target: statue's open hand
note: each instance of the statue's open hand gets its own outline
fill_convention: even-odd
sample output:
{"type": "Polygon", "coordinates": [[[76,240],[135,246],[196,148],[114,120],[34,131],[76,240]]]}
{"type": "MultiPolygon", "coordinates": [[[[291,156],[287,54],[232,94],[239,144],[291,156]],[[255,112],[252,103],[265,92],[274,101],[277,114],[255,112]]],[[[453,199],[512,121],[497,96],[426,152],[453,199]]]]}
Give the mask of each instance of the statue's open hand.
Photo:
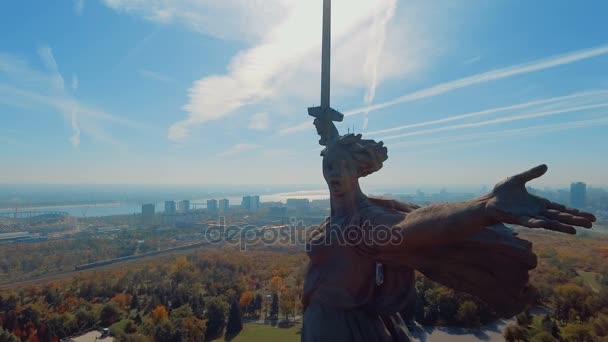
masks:
{"type": "Polygon", "coordinates": [[[592,214],[567,207],[561,204],[553,202],[541,197],[528,193],[525,186],[527,182],[546,174],[547,166],[543,164],[505,180],[496,185],[489,197],[486,207],[486,211],[490,217],[504,223],[515,224],[533,228],[542,228],[572,234],[576,234],[575,226],[590,228],[596,219],[592,214]]]}

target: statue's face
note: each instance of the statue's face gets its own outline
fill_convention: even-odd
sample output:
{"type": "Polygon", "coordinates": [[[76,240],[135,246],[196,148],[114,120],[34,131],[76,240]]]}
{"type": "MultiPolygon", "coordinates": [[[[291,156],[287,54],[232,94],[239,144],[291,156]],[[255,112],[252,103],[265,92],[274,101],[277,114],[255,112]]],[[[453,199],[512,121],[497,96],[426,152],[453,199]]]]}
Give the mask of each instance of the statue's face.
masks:
{"type": "Polygon", "coordinates": [[[355,190],[357,182],[358,176],[356,164],[351,155],[347,150],[338,146],[334,146],[328,150],[323,159],[323,174],[329,188],[331,194],[336,197],[341,197],[355,190]]]}

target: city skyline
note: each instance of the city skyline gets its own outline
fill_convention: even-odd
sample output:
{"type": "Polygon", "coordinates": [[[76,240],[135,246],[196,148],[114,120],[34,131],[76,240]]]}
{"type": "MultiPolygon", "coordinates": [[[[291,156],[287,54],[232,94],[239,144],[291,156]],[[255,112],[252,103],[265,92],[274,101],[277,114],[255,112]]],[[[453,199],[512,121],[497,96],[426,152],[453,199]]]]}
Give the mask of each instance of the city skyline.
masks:
{"type": "MultiPolygon", "coordinates": [[[[5,158],[0,183],[253,184],[323,184],[317,138],[306,108],[319,103],[321,1],[226,1],[219,4],[178,0],[172,2],[123,0],[81,1],[55,3],[21,2],[0,4],[0,29],[10,33],[0,46],[0,109],[4,123],[0,129],[0,151],[5,158]]],[[[395,185],[491,185],[511,175],[545,162],[550,171],[532,186],[565,186],[580,180],[591,186],[608,186],[608,160],[602,157],[608,144],[608,78],[600,71],[608,69],[608,4],[596,0],[577,7],[566,1],[543,1],[522,4],[505,1],[462,3],[334,0],[332,104],[347,116],[338,127],[342,134],[349,129],[386,143],[390,157],[382,171],[364,180],[364,186],[395,185]]]]}

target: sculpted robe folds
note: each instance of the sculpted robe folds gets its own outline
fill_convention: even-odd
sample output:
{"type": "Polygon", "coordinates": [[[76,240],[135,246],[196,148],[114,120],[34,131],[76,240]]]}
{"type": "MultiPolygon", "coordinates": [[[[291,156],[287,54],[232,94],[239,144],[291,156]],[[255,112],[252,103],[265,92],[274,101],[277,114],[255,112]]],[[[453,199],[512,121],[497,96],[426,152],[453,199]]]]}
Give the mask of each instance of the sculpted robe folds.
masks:
{"type": "MultiPolygon", "coordinates": [[[[516,237],[511,230],[503,225],[488,227],[471,236],[443,246],[408,251],[407,241],[403,241],[402,248],[385,248],[381,245],[365,243],[342,243],[331,237],[333,229],[342,229],[346,224],[330,226],[328,219],[310,240],[308,253],[310,260],[309,268],[304,287],[303,302],[305,313],[302,341],[366,341],[410,341],[409,333],[398,312],[415,303],[414,270],[418,270],[431,279],[451,288],[472,294],[485,301],[501,316],[510,317],[520,312],[530,301],[531,294],[528,290],[528,271],[536,267],[536,257],[531,251],[531,243],[516,237]],[[377,262],[382,264],[383,283],[377,285],[376,276],[377,262]]],[[[354,213],[348,225],[364,227],[366,221],[372,224],[367,229],[372,229],[383,215],[407,214],[413,207],[396,201],[377,201],[371,201],[369,206],[354,213]]]]}

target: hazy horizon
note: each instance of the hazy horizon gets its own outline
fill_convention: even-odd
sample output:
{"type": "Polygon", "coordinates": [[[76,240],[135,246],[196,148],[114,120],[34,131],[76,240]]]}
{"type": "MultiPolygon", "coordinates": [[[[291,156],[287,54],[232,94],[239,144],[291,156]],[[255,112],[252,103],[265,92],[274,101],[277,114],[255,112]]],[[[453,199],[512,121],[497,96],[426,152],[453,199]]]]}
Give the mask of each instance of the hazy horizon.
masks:
{"type": "MultiPolygon", "coordinates": [[[[0,30],[7,33],[0,47],[0,152],[3,157],[0,183],[289,184],[323,184],[318,138],[306,108],[319,104],[320,76],[321,1],[266,1],[262,5],[243,0],[220,2],[111,0],[87,1],[38,2],[5,2],[0,5],[0,30]]],[[[353,130],[367,138],[384,141],[390,155],[382,170],[364,179],[366,186],[381,184],[483,184],[488,185],[542,163],[549,164],[549,173],[532,185],[566,185],[573,181],[608,185],[608,159],[604,158],[608,137],[608,69],[608,2],[591,0],[581,7],[558,1],[513,2],[507,1],[438,2],[382,0],[333,0],[332,106],[345,114],[345,121],[337,125],[342,134],[353,130]]]]}

